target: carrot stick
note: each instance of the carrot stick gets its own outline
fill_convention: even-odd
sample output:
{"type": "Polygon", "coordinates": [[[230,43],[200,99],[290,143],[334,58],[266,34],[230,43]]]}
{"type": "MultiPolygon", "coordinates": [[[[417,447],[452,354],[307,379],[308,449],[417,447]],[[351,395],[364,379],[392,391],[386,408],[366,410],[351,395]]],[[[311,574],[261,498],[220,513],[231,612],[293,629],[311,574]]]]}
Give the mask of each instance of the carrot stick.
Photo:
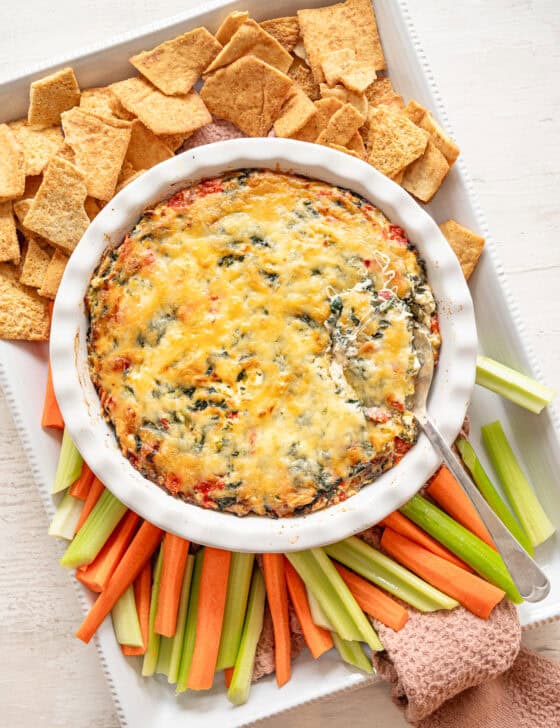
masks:
{"type": "Polygon", "coordinates": [[[148,640],[149,628],[149,617],[151,593],[151,581],[152,567],[150,561],[147,561],[134,583],[134,589],[135,599],[142,635],[143,643],[143,647],[136,647],[125,645],[121,646],[123,654],[129,656],[142,655],[146,652],[148,640]]]}
{"type": "Polygon", "coordinates": [[[41,423],[42,428],[52,428],[62,430],[64,430],[64,422],[56,398],[53,387],[51,366],[49,361],[48,366],[47,379],[41,423]]]}
{"type": "Polygon", "coordinates": [[[390,528],[394,531],[425,548],[435,554],[472,573],[473,570],[451,552],[445,548],[406,517],[398,511],[394,511],[381,521],[378,525],[390,528]]]}
{"type": "Polygon", "coordinates": [[[77,533],[80,529],[93,509],[104,490],[104,486],[98,478],[94,477],[85,501],[80,517],[76,526],[75,532],[77,533]]]}
{"type": "Polygon", "coordinates": [[[82,470],[79,476],[70,487],[69,492],[71,495],[82,500],[86,500],[95,476],[85,461],[83,461],[82,470]]]}
{"type": "Polygon", "coordinates": [[[78,638],[87,643],[89,642],[105,618],[110,612],[119,598],[134,581],[161,541],[163,534],[162,530],[146,521],[145,520],[109,581],[105,589],[96,600],[76,634],[78,638]]]}
{"type": "Polygon", "coordinates": [[[212,687],[221,636],[221,632],[225,608],[231,552],[208,547],[204,551],[198,606],[195,645],[188,677],[187,687],[196,690],[210,689],[212,687]]]}
{"type": "Polygon", "coordinates": [[[426,493],[449,515],[495,550],[497,550],[491,537],[470,500],[446,466],[442,465],[437,473],[428,486],[426,493]]]}
{"type": "Polygon", "coordinates": [[[434,586],[458,601],[467,609],[479,617],[487,619],[493,608],[505,597],[505,592],[474,574],[469,573],[425,549],[388,528],[383,531],[381,542],[382,548],[390,555],[398,561],[434,586]]]}
{"type": "Polygon", "coordinates": [[[95,592],[103,591],[127,549],[133,537],[140,518],[137,514],[129,510],[110,536],[92,563],[77,570],[75,575],[80,582],[95,592]]]}
{"type": "Polygon", "coordinates": [[[307,645],[314,659],[316,659],[333,647],[333,641],[329,631],[315,624],[312,618],[308,600],[307,593],[304,583],[299,575],[287,559],[284,559],[285,575],[291,601],[300,624],[307,645]]]}
{"type": "Polygon", "coordinates": [[[275,653],[275,662],[276,680],[279,688],[289,681],[291,674],[291,635],[289,621],[288,597],[284,565],[284,557],[280,554],[263,554],[262,559],[267,598],[271,614],[273,625],[275,653]]]}
{"type": "Polygon", "coordinates": [[[189,548],[189,541],[167,532],[163,542],[163,558],[161,578],[158,597],[158,603],[155,621],[155,631],[163,636],[171,637],[176,633],[177,615],[186,561],[189,548]]]}
{"type": "Polygon", "coordinates": [[[234,670],[234,666],[229,668],[225,668],[224,671],[224,675],[226,687],[227,688],[229,689],[233,675],[234,670]]]}
{"type": "Polygon", "coordinates": [[[362,577],[339,564],[334,563],[336,569],[348,587],[361,609],[395,631],[401,630],[405,625],[408,619],[408,612],[405,608],[380,589],[362,577]]]}

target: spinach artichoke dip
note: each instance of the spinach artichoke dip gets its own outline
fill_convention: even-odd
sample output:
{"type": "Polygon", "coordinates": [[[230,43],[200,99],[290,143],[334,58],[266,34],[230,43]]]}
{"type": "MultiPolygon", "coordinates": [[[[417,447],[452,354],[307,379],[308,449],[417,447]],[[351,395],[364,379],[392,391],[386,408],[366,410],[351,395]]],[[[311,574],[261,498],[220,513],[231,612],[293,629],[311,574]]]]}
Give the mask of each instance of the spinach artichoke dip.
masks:
{"type": "Polygon", "coordinates": [[[284,517],[316,510],[344,500],[398,461],[417,438],[417,423],[409,407],[419,363],[412,343],[415,326],[428,330],[436,356],[440,341],[435,302],[420,259],[402,230],[360,196],[320,181],[267,171],[245,170],[189,186],[145,213],[123,243],[105,254],[91,281],[86,300],[90,321],[88,339],[90,372],[108,420],[113,426],[122,452],[143,475],[171,493],[199,506],[235,513],[284,517]]]}

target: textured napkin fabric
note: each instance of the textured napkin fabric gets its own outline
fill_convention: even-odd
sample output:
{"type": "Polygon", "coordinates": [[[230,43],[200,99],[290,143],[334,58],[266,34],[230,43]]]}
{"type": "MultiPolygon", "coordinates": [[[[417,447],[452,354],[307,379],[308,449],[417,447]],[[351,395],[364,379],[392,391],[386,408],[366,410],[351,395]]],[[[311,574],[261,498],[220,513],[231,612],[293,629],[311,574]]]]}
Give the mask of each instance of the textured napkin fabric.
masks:
{"type": "MultiPolygon", "coordinates": [[[[515,607],[506,600],[496,607],[488,620],[479,619],[460,607],[455,610],[424,614],[410,608],[408,622],[401,632],[395,632],[377,621],[376,626],[386,651],[374,655],[374,661],[380,675],[393,684],[392,694],[395,702],[403,708],[406,718],[418,728],[560,728],[560,666],[526,649],[520,649],[521,631],[515,607]]],[[[243,133],[226,121],[215,120],[190,136],[183,147],[183,151],[212,142],[243,137],[243,133]]],[[[274,671],[274,641],[271,618],[267,608],[263,630],[258,646],[253,681],[274,671]]],[[[304,648],[304,641],[295,615],[291,612],[292,659],[304,648]]],[[[379,546],[379,533],[373,528],[359,535],[373,546],[379,546]]]]}

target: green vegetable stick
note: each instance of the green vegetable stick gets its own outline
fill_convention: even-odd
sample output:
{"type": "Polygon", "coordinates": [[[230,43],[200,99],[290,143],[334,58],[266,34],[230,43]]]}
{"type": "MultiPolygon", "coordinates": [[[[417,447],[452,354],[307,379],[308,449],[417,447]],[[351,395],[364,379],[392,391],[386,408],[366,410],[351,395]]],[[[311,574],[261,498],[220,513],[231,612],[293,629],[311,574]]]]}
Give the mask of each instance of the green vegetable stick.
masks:
{"type": "Polygon", "coordinates": [[[443,609],[451,609],[458,606],[458,602],[424,581],[408,570],[381,552],[355,537],[351,537],[343,541],[325,547],[326,552],[333,558],[390,593],[400,598],[420,611],[427,612],[443,609]]]}
{"type": "Polygon", "coordinates": [[[509,501],[533,546],[537,546],[546,540],[554,533],[555,529],[547,516],[531,486],[522,470],[499,421],[495,421],[486,425],[481,428],[483,442],[503,486],[509,501]]]}
{"type": "Polygon", "coordinates": [[[216,671],[231,667],[235,664],[242,633],[254,562],[254,554],[232,552],[223,625],[216,667],[216,671]]]}
{"type": "Polygon", "coordinates": [[[173,641],[172,649],[169,661],[168,678],[168,682],[172,684],[177,682],[183,645],[184,635],[185,631],[190,590],[193,569],[195,560],[193,555],[188,555],[185,568],[178,611],[176,632],[172,639],[173,641]]]}
{"type": "Polygon", "coordinates": [[[133,586],[131,585],[118,600],[113,608],[111,614],[113,626],[116,638],[119,644],[137,647],[143,647],[143,642],[139,620],[136,606],[133,586]]]}
{"type": "Polygon", "coordinates": [[[83,460],[79,452],[73,442],[67,429],[65,429],[63,434],[62,443],[57,468],[51,493],[57,493],[69,487],[77,479],[81,472],[83,460]]]}
{"type": "Polygon", "coordinates": [[[330,631],[334,631],[332,625],[327,618],[323,610],[311,590],[306,587],[306,590],[311,617],[314,623],[314,624],[330,631]]]}
{"type": "Polygon", "coordinates": [[[482,465],[469,441],[460,436],[455,443],[465,464],[482,495],[503,523],[528,553],[533,557],[534,551],[532,545],[528,537],[492,483],[482,465]]]}
{"type": "Polygon", "coordinates": [[[142,675],[145,677],[153,676],[156,670],[160,645],[161,636],[155,631],[155,621],[157,610],[159,589],[163,559],[163,548],[160,546],[153,574],[153,579],[150,604],[149,618],[148,641],[147,648],[144,656],[142,668],[142,675]]]}
{"type": "Polygon", "coordinates": [[[240,644],[230,686],[227,692],[228,699],[235,705],[242,705],[247,701],[253,673],[257,645],[262,631],[265,605],[265,587],[264,578],[259,568],[254,568],[244,626],[240,644]]]}
{"type": "Polygon", "coordinates": [[[333,583],[326,577],[315,558],[314,550],[287,553],[286,556],[304,582],[306,586],[313,594],[319,603],[336,632],[345,639],[357,641],[362,640],[362,635],[347,610],[333,583]]]}
{"type": "Polygon", "coordinates": [[[537,414],[555,398],[554,390],[515,370],[488,357],[477,356],[476,383],[537,414]]]}
{"type": "Polygon", "coordinates": [[[523,601],[500,555],[480,539],[422,496],[416,495],[402,507],[400,511],[490,582],[504,590],[510,599],[515,603],[519,603],[523,601]]]}
{"type": "Polygon", "coordinates": [[[359,642],[343,640],[334,632],[330,632],[335,646],[343,661],[367,673],[373,673],[373,666],[366,656],[359,642]]]}
{"type": "Polygon", "coordinates": [[[179,672],[177,682],[176,693],[184,692],[187,688],[187,684],[189,672],[195,645],[198,610],[198,603],[203,563],[203,559],[204,549],[200,549],[196,555],[187,612],[187,618],[184,636],[179,672]]]}
{"type": "Polygon", "coordinates": [[[49,527],[48,535],[64,539],[70,541],[74,538],[75,528],[78,522],[84,504],[82,500],[71,495],[67,491],[58,505],[54,516],[49,527]]]}
{"type": "Polygon", "coordinates": [[[91,563],[95,558],[127,510],[127,506],[121,503],[109,490],[105,489],[94,507],[72,542],[71,542],[60,561],[61,565],[70,568],[74,568],[91,563]]]}
{"type": "Polygon", "coordinates": [[[163,675],[168,676],[172,649],[173,645],[173,638],[171,637],[161,636],[155,672],[163,675]]]}

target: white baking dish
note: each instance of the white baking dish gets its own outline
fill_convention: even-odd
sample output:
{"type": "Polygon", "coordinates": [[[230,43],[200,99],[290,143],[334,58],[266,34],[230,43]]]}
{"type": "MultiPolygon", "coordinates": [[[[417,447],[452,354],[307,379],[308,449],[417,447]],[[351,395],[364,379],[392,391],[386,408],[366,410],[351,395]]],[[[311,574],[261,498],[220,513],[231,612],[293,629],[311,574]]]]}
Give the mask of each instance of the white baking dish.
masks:
{"type": "MultiPolygon", "coordinates": [[[[295,661],[293,679],[279,691],[273,678],[262,680],[253,687],[248,704],[237,709],[228,704],[221,683],[206,695],[184,695],[177,701],[168,685],[161,680],[140,678],[137,661],[123,658],[114,638],[111,623],[106,620],[95,641],[123,725],[150,727],[187,724],[236,727],[338,691],[348,690],[371,681],[342,663],[336,655],[327,654],[316,663],[306,653],[295,661]]],[[[470,284],[474,302],[481,351],[529,373],[538,374],[538,365],[527,347],[525,332],[508,289],[461,159],[427,209],[437,222],[452,217],[488,237],[488,246],[470,284]]],[[[274,0],[266,3],[250,0],[204,4],[196,11],[116,39],[77,58],[62,58],[0,86],[0,107],[4,121],[26,114],[29,82],[62,65],[73,64],[83,87],[107,83],[132,74],[127,59],[130,55],[203,23],[213,30],[232,8],[248,8],[256,19],[293,14],[297,8],[327,4],[320,1],[274,0]]],[[[47,510],[52,516],[53,504],[49,494],[59,450],[59,439],[50,432],[43,432],[39,425],[46,375],[47,346],[0,342],[1,382],[47,510]]],[[[470,410],[474,443],[479,446],[477,434],[481,424],[499,417],[520,452],[529,475],[551,519],[560,528],[560,499],[558,495],[558,474],[560,470],[560,439],[554,425],[554,407],[536,417],[476,387],[470,410]]],[[[412,24],[404,0],[375,0],[376,13],[391,77],[397,89],[407,98],[417,98],[447,126],[445,111],[412,24]]],[[[521,605],[521,621],[526,624],[560,614],[560,553],[557,536],[538,549],[537,557],[552,581],[552,591],[543,603],[521,605]]],[[[86,609],[91,597],[78,586],[82,608],[86,609]]]]}

